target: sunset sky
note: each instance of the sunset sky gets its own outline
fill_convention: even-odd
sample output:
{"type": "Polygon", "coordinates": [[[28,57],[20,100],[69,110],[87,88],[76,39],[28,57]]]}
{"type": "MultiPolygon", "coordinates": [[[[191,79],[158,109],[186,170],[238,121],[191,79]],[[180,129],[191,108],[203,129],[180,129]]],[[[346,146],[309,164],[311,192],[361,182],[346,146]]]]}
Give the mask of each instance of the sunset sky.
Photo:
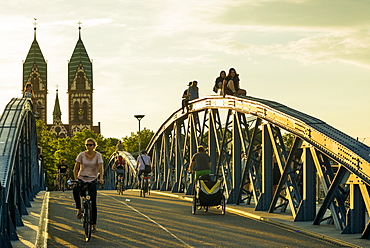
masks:
{"type": "Polygon", "coordinates": [[[22,63],[25,59],[34,37],[34,18],[37,18],[37,39],[44,56],[48,63],[48,123],[51,124],[57,83],[59,87],[59,95],[63,122],[68,124],[67,83],[67,64],[78,39],[78,21],[82,23],[81,36],[90,57],[93,61],[94,93],[94,126],[100,121],[103,136],[121,138],[137,131],[138,125],[135,114],[146,114],[140,125],[156,132],[162,123],[181,106],[181,95],[189,81],[197,80],[201,96],[213,94],[212,89],[214,82],[220,71],[234,67],[240,75],[242,89],[247,89],[249,95],[275,101],[320,119],[370,146],[370,0],[227,0],[144,0],[140,1],[110,0],[101,1],[95,0],[5,0],[0,6],[0,69],[2,76],[0,80],[0,114],[12,97],[21,97],[22,79],[22,63]]]}

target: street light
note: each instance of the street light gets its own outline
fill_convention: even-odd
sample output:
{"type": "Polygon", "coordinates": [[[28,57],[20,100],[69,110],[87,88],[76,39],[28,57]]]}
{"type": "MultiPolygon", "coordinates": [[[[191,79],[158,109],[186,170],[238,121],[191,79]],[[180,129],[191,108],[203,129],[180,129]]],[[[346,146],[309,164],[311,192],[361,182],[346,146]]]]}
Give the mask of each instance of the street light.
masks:
{"type": "Polygon", "coordinates": [[[142,118],[144,118],[145,115],[141,114],[137,115],[134,115],[135,119],[136,117],[139,123],[139,134],[138,132],[139,140],[139,155],[140,153],[141,148],[141,144],[140,129],[140,122],[142,118]]]}

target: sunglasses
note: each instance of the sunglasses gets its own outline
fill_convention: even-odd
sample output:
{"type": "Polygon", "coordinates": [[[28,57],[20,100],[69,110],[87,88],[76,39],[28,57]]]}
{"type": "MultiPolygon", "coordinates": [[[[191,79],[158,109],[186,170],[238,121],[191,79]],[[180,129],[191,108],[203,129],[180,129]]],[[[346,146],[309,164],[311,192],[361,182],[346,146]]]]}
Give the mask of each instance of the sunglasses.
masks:
{"type": "Polygon", "coordinates": [[[84,144],[87,146],[95,146],[95,144],[84,144]]]}

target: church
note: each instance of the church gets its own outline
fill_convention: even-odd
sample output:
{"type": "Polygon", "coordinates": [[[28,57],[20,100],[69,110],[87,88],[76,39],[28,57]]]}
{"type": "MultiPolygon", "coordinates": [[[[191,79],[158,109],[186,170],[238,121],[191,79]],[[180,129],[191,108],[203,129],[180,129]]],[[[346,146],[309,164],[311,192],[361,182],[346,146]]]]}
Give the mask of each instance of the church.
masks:
{"type": "Polygon", "coordinates": [[[23,63],[23,90],[27,82],[32,83],[35,96],[43,109],[38,109],[40,119],[44,121],[50,131],[56,133],[57,138],[63,138],[68,136],[72,137],[76,132],[80,132],[84,129],[91,129],[96,133],[100,134],[100,121],[97,126],[93,126],[93,69],[92,64],[81,38],[81,27],[79,26],[78,31],[79,38],[69,61],[68,62],[68,108],[69,124],[63,124],[61,120],[62,113],[59,102],[58,91],[57,89],[53,113],[53,124],[47,124],[47,97],[48,91],[47,72],[47,64],[36,38],[36,27],[34,27],[34,39],[25,61],[23,63]]]}

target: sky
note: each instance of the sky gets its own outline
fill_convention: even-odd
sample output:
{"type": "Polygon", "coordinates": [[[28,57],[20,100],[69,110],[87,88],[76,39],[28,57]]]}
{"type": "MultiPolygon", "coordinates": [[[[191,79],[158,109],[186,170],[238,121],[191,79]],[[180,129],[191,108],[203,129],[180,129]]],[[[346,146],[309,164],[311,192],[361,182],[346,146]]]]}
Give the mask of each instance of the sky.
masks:
{"type": "Polygon", "coordinates": [[[138,122],[134,114],[145,114],[140,125],[156,132],[164,121],[181,106],[181,96],[189,81],[197,80],[200,96],[211,95],[215,79],[221,70],[227,70],[233,66],[240,75],[240,86],[246,89],[248,95],[275,101],[319,119],[370,146],[370,106],[369,102],[370,80],[370,1],[366,0],[203,0],[103,0],[4,0],[0,6],[0,69],[2,76],[0,80],[0,114],[12,97],[22,97],[22,63],[26,58],[34,36],[34,18],[37,18],[37,40],[48,64],[48,123],[51,124],[57,84],[58,88],[63,123],[68,123],[67,66],[78,39],[78,22],[81,22],[81,36],[90,58],[93,62],[94,106],[93,124],[100,122],[103,136],[119,138],[125,137],[138,130],[138,122]]]}

